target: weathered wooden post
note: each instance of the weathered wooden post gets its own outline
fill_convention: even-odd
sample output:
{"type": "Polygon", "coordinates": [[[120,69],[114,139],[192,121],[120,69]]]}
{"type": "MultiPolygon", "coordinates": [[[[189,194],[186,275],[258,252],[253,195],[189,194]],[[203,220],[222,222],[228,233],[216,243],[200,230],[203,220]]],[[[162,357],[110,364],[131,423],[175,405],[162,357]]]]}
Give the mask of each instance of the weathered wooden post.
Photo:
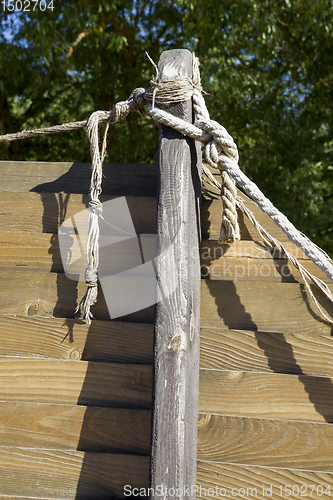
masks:
{"type": "MultiPolygon", "coordinates": [[[[200,299],[200,243],[201,239],[200,216],[201,194],[201,148],[192,140],[164,125],[160,125],[158,201],[157,222],[158,244],[158,254],[164,254],[157,262],[157,273],[159,285],[155,324],[154,401],[152,437],[151,474],[151,487],[156,489],[162,485],[165,491],[174,488],[179,490],[174,498],[195,498],[196,470],[198,406],[200,299]]],[[[171,50],[162,53],[158,64],[159,82],[186,76],[192,79],[192,54],[187,50],[171,50]]],[[[192,123],[192,99],[184,102],[163,107],[170,113],[192,123]]],[[[167,492],[165,498],[170,498],[167,492]]]]}

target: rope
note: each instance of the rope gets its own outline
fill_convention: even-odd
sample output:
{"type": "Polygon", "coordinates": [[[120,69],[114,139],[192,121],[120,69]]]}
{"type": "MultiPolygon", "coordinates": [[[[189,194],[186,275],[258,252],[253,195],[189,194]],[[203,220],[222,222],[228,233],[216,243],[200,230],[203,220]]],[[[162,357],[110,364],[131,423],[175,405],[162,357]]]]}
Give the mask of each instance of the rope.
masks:
{"type": "Polygon", "coordinates": [[[144,116],[144,106],[149,104],[149,113],[155,121],[173,128],[183,134],[201,142],[205,145],[205,153],[208,163],[221,171],[222,187],[212,176],[205,172],[215,186],[219,185],[223,207],[220,242],[228,243],[240,239],[240,234],[236,208],[241,209],[259,231],[269,248],[276,248],[300,271],[309,292],[325,319],[333,323],[322,311],[309,286],[309,280],[333,302],[333,296],[325,283],[313,276],[276,240],[257,222],[253,215],[237,198],[236,183],[256,202],[263,212],[269,215],[273,220],[287,235],[329,278],[333,281],[333,262],[324,252],[299,231],[292,224],[264,195],[259,189],[239,168],[237,147],[225,128],[215,121],[211,120],[202,94],[198,59],[193,55],[193,79],[184,77],[161,82],[158,81],[158,69],[155,79],[151,80],[149,89],[139,88],[134,90],[127,100],[117,103],[111,111],[95,111],[87,121],[72,122],[42,129],[28,130],[0,136],[0,142],[17,140],[39,135],[63,132],[86,127],[89,140],[92,160],[92,173],[90,191],[90,199],[89,230],[87,248],[87,266],[85,274],[87,290],[77,309],[89,324],[92,317],[90,307],[96,303],[97,293],[99,250],[99,233],[98,220],[102,215],[102,205],[99,198],[101,192],[102,166],[106,150],[106,141],[109,124],[114,124],[125,118],[132,111],[137,111],[144,116]],[[188,100],[192,97],[196,124],[191,124],[160,109],[154,105],[164,105],[188,100]],[[101,153],[99,147],[99,123],[106,123],[101,153]]]}
{"type": "MultiPolygon", "coordinates": [[[[236,196],[236,207],[241,210],[244,215],[246,215],[262,238],[265,247],[274,256],[279,255],[279,258],[287,260],[300,272],[309,295],[314,301],[318,309],[326,321],[333,324],[332,319],[327,316],[321,307],[316,298],[309,285],[309,282],[313,284],[325,294],[333,304],[333,295],[325,282],[311,274],[295,257],[286,250],[284,246],[265,229],[256,219],[254,215],[245,205],[240,197],[236,196]]],[[[221,189],[221,185],[212,174],[206,165],[203,165],[203,174],[208,180],[209,184],[216,187],[220,190],[221,189]]]]}
{"type": "MultiPolygon", "coordinates": [[[[178,79],[160,82],[152,80],[149,89],[139,88],[135,89],[127,100],[117,103],[111,111],[98,111],[99,115],[99,123],[108,123],[115,124],[128,115],[130,111],[137,111],[142,112],[145,105],[152,101],[155,94],[155,104],[166,105],[184,101],[190,99],[195,88],[201,89],[201,87],[194,84],[188,77],[182,77],[178,79]]],[[[10,142],[36,136],[57,133],[66,132],[83,128],[87,126],[89,120],[82,120],[84,121],[71,122],[44,128],[29,130],[25,130],[11,134],[7,134],[0,136],[0,142],[10,142]]]]}
{"type": "Polygon", "coordinates": [[[175,120],[173,116],[160,109],[154,108],[150,112],[154,119],[177,130],[182,133],[202,142],[206,145],[205,153],[207,161],[211,166],[220,170],[225,170],[244,190],[258,205],[264,213],[268,214],[279,227],[286,233],[290,240],[298,246],[316,265],[322,269],[329,278],[333,281],[333,267],[331,259],[308,238],[295,228],[291,222],[269,201],[259,189],[240,169],[236,160],[239,157],[230,158],[230,154],[232,147],[229,135],[224,128],[216,122],[210,119],[210,124],[202,121],[197,121],[195,125],[191,125],[179,119],[175,120]],[[206,132],[211,123],[211,135],[206,132]]]}

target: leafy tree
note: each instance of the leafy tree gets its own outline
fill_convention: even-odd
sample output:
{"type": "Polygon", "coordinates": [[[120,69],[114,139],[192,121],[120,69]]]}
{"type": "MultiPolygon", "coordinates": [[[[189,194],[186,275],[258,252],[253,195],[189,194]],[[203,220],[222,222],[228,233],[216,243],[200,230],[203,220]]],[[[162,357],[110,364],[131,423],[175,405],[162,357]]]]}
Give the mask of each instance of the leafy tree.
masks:
{"type": "MultiPolygon", "coordinates": [[[[268,196],[298,227],[333,255],[332,229],[333,225],[333,116],[331,111],[333,92],[333,4],[332,0],[196,0],[126,0],[76,0],[72,2],[54,0],[54,10],[10,14],[1,7],[0,62],[0,133],[14,132],[21,129],[46,126],[68,121],[85,119],[95,109],[111,109],[114,103],[127,97],[136,86],[147,86],[154,71],[145,55],[146,50],[156,62],[163,49],[185,47],[195,51],[201,61],[203,86],[208,93],[206,101],[212,117],[224,125],[236,140],[240,153],[240,165],[268,196]]],[[[20,141],[0,148],[0,157],[4,159],[89,161],[89,149],[84,130],[20,141]]],[[[157,159],[157,135],[155,126],[150,119],[141,119],[138,114],[131,114],[128,119],[110,130],[108,151],[109,161],[151,162],[157,159]]]]}

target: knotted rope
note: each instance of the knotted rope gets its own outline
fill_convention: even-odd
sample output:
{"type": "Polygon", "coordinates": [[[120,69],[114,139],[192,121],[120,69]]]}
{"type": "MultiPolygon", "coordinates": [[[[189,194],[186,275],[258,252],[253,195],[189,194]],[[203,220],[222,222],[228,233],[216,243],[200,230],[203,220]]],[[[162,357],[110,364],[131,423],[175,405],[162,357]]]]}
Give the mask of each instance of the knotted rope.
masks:
{"type": "Polygon", "coordinates": [[[210,181],[220,187],[223,207],[220,241],[230,243],[240,238],[236,207],[243,211],[259,231],[269,248],[278,248],[282,255],[290,261],[300,271],[309,292],[325,319],[332,323],[319,306],[308,284],[309,280],[317,287],[333,302],[333,296],[326,284],[309,273],[293,256],[288,253],[280,243],[269,235],[237,197],[236,182],[256,202],[263,212],[269,215],[273,220],[287,235],[329,278],[333,281],[333,264],[331,259],[309,239],[296,229],[293,225],[264,195],[259,189],[238,167],[238,152],[235,143],[224,127],[210,118],[201,90],[198,58],[193,57],[193,79],[184,77],[174,80],[158,82],[158,73],[147,90],[142,88],[135,89],[127,100],[116,104],[112,111],[95,111],[87,121],[74,122],[41,129],[26,131],[0,136],[0,142],[9,141],[40,135],[74,130],[86,126],[89,140],[92,160],[92,172],[90,194],[89,232],[87,246],[87,267],[85,275],[88,290],[77,308],[89,324],[92,316],[90,309],[97,301],[97,291],[99,252],[99,233],[98,220],[102,215],[102,207],[99,197],[101,192],[102,166],[106,150],[106,141],[109,124],[114,124],[127,116],[130,111],[137,111],[144,115],[144,106],[149,104],[149,113],[155,121],[173,128],[183,134],[201,142],[205,145],[205,155],[209,164],[221,171],[222,186],[217,183],[211,174],[210,181]],[[188,100],[192,96],[196,124],[189,123],[156,107],[156,104],[169,104],[188,100]],[[99,147],[99,135],[98,131],[100,123],[107,123],[100,152],[99,147]]]}
{"type": "Polygon", "coordinates": [[[211,166],[220,170],[224,169],[249,196],[256,202],[263,212],[268,214],[279,227],[286,233],[290,240],[294,243],[333,281],[333,265],[330,258],[308,238],[295,228],[291,222],[269,201],[259,189],[240,169],[236,160],[236,155],[232,159],[231,150],[233,147],[228,133],[222,126],[212,120],[209,121],[210,133],[207,133],[207,121],[198,121],[193,125],[174,117],[162,110],[155,108],[150,112],[154,119],[177,130],[182,133],[202,142],[206,145],[205,153],[207,161],[211,166]]]}

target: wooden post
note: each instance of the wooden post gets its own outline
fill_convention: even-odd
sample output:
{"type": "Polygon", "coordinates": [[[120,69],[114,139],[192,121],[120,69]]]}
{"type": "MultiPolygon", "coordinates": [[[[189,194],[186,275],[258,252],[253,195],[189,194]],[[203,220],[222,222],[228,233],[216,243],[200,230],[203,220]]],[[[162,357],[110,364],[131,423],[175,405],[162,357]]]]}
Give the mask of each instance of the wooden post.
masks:
{"type": "MultiPolygon", "coordinates": [[[[157,216],[158,254],[165,257],[157,259],[157,272],[159,287],[155,323],[154,376],[154,403],[152,433],[151,474],[151,487],[156,489],[162,485],[168,499],[172,493],[172,488],[180,489],[174,498],[195,498],[197,442],[199,367],[200,289],[200,243],[201,239],[200,216],[201,194],[201,150],[194,140],[188,138],[168,127],[160,125],[159,159],[158,205],[157,216]]],[[[158,65],[160,81],[186,76],[192,79],[192,54],[187,50],[170,50],[162,53],[158,65]]],[[[192,101],[162,107],[172,114],[192,123],[192,101]]]]}

